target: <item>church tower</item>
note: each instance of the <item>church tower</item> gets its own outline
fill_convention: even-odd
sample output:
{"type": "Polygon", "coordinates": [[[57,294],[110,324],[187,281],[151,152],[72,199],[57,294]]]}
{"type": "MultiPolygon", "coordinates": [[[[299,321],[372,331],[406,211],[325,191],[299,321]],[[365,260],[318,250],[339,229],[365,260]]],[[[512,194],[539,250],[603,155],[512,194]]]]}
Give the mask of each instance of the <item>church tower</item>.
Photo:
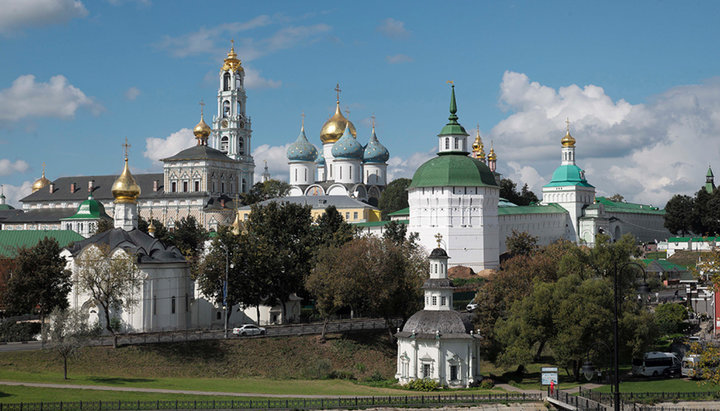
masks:
{"type": "Polygon", "coordinates": [[[242,166],[239,176],[241,192],[247,192],[253,184],[254,162],[251,152],[251,122],[246,113],[246,93],[244,87],[244,70],[234,50],[234,43],[225,59],[219,75],[220,85],[217,97],[217,114],[213,119],[213,130],[212,147],[225,153],[231,158],[240,162],[242,166]]]}
{"type": "Polygon", "coordinates": [[[554,171],[551,181],[543,187],[543,197],[542,202],[545,204],[556,203],[568,211],[571,224],[568,224],[568,231],[565,237],[571,241],[579,241],[581,237],[579,230],[579,219],[583,214],[583,209],[588,205],[593,204],[595,197],[595,187],[589,184],[585,177],[585,172],[575,164],[575,147],[576,141],[569,133],[569,120],[566,120],[566,134],[561,141],[561,165],[554,171]]]}
{"type": "Polygon", "coordinates": [[[138,219],[137,200],[141,193],[141,189],[130,172],[128,164],[128,158],[127,151],[129,147],[126,140],[124,145],[125,151],[124,169],[121,174],[115,181],[112,186],[111,192],[115,200],[114,213],[114,227],[122,229],[126,231],[131,231],[138,227],[138,219]]]}
{"type": "Polygon", "coordinates": [[[706,183],[704,187],[704,188],[708,194],[713,194],[714,190],[715,190],[714,177],[711,167],[709,165],[706,175],[706,183]]]}

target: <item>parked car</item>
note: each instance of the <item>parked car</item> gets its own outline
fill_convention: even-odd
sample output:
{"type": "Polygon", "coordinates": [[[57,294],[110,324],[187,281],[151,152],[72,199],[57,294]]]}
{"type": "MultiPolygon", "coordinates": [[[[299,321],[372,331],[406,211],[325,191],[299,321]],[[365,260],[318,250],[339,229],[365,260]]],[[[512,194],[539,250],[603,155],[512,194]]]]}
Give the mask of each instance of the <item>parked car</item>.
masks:
{"type": "Polygon", "coordinates": [[[263,335],[266,333],[266,329],[253,324],[246,324],[239,327],[233,328],[232,334],[236,336],[257,335],[263,335]]]}
{"type": "Polygon", "coordinates": [[[478,304],[474,303],[470,303],[466,306],[466,310],[469,312],[471,312],[478,308],[478,304]]]}

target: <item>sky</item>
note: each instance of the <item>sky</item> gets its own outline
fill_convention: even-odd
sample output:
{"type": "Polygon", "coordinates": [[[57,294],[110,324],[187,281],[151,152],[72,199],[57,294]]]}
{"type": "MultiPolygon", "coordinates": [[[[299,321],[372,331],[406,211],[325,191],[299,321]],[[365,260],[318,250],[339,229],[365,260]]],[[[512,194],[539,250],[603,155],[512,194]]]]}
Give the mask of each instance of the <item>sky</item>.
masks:
{"type": "Polygon", "coordinates": [[[571,133],[577,139],[576,160],[600,195],[622,194],[628,200],[662,207],[673,194],[692,194],[703,185],[708,165],[720,172],[720,54],[718,50],[720,2],[682,1],[472,1],[252,2],[165,0],[0,0],[0,183],[9,202],[17,206],[46,163],[49,180],[63,176],[117,174],[122,170],[124,138],[130,142],[130,163],[134,173],[161,172],[160,159],[195,144],[190,130],[199,121],[201,100],[205,101],[206,119],[215,114],[220,67],[233,39],[246,74],[247,112],[253,121],[252,148],[258,181],[265,160],[273,177],[287,180],[286,147],[298,136],[302,112],[308,137],[318,147],[321,126],[334,111],[336,83],[342,88],[340,99],[364,144],[369,139],[373,114],[379,140],[390,150],[389,178],[410,177],[418,166],[436,154],[437,134],[447,121],[450,79],[456,86],[459,120],[473,137],[478,127],[487,150],[492,143],[498,157],[498,171],[539,194],[560,162],[560,142],[569,118],[571,133]]]}

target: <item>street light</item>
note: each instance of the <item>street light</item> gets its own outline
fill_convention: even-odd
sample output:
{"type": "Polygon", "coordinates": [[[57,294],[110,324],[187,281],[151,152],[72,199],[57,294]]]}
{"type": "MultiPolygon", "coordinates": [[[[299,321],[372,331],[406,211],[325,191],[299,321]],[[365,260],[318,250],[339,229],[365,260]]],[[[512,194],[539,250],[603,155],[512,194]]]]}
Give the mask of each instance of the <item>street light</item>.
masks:
{"type": "Polygon", "coordinates": [[[639,267],[643,274],[643,284],[638,288],[642,292],[644,291],[649,292],[649,287],[646,280],[647,276],[644,267],[639,263],[632,261],[628,261],[618,267],[617,263],[614,264],[613,277],[614,311],[614,322],[613,326],[614,342],[613,364],[614,370],[614,383],[613,403],[615,411],[620,411],[620,399],[619,376],[619,322],[618,318],[619,310],[619,274],[623,272],[628,266],[633,265],[639,267]]]}

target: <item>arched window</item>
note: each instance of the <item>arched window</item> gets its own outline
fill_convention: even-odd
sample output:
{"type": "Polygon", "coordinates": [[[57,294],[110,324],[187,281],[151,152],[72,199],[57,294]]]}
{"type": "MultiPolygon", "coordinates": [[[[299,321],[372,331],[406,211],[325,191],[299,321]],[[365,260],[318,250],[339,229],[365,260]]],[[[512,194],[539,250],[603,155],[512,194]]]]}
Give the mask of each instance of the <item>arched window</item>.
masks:
{"type": "Polygon", "coordinates": [[[445,140],[445,149],[449,149],[450,147],[450,140],[451,139],[447,138],[445,140]]]}
{"type": "Polygon", "coordinates": [[[227,136],[223,136],[221,139],[221,151],[225,153],[229,152],[228,151],[228,138],[227,136]]]}
{"type": "Polygon", "coordinates": [[[459,141],[458,139],[454,139],[454,148],[457,149],[459,148],[459,141]]]}
{"type": "Polygon", "coordinates": [[[226,100],[226,101],[223,102],[223,117],[225,118],[229,116],[230,114],[230,102],[226,100]]]}
{"type": "Polygon", "coordinates": [[[223,77],[224,81],[223,82],[223,90],[226,91],[230,91],[231,79],[230,73],[226,72],[223,77]]]}
{"type": "Polygon", "coordinates": [[[242,182],[241,190],[243,193],[246,192],[246,181],[243,177],[242,182]]]}
{"type": "Polygon", "coordinates": [[[238,72],[235,77],[235,81],[236,89],[240,89],[242,85],[241,78],[241,77],[238,72]]]}
{"type": "Polygon", "coordinates": [[[244,140],[243,138],[239,138],[238,143],[238,152],[240,155],[244,155],[244,140]]]}

